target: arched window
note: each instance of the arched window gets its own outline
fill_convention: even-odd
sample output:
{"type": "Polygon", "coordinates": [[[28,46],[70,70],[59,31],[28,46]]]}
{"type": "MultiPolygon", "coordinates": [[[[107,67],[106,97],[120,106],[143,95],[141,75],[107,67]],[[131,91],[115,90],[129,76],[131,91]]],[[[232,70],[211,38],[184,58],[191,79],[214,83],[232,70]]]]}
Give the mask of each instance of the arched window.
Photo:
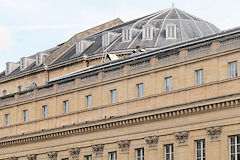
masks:
{"type": "Polygon", "coordinates": [[[169,39],[176,39],[176,25],[174,24],[167,24],[166,27],[166,38],[169,39]]]}

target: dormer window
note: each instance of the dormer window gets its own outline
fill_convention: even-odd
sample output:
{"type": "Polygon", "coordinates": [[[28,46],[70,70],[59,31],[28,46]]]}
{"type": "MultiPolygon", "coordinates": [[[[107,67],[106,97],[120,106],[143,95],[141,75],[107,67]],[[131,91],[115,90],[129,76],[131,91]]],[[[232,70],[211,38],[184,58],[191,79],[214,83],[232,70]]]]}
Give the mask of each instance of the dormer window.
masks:
{"type": "Polygon", "coordinates": [[[128,28],[124,28],[122,31],[122,40],[123,42],[127,42],[131,41],[132,36],[131,35],[132,32],[130,27],[126,27],[128,28]]]}
{"type": "Polygon", "coordinates": [[[8,75],[13,72],[13,71],[19,67],[19,63],[9,62],[8,63],[7,61],[6,66],[5,74],[8,75]]]}
{"type": "Polygon", "coordinates": [[[86,40],[82,40],[84,39],[80,40],[80,41],[76,43],[76,54],[82,54],[88,47],[94,43],[94,42],[86,40]]]}
{"type": "Polygon", "coordinates": [[[47,54],[41,53],[37,53],[36,56],[36,65],[38,66],[44,63],[44,58],[45,60],[44,56],[47,54]]]}
{"type": "Polygon", "coordinates": [[[103,32],[102,39],[102,47],[104,48],[110,45],[119,35],[118,33],[112,32],[105,32],[104,34],[103,32]]]}
{"type": "Polygon", "coordinates": [[[153,27],[150,25],[145,25],[144,27],[143,25],[142,32],[142,39],[145,40],[152,40],[153,38],[153,27]]]}
{"type": "Polygon", "coordinates": [[[30,65],[34,62],[34,59],[23,57],[22,59],[21,57],[20,64],[20,70],[23,71],[24,70],[30,65]]]}
{"type": "Polygon", "coordinates": [[[174,24],[167,24],[166,27],[166,38],[169,39],[176,39],[176,25],[174,24]]]}

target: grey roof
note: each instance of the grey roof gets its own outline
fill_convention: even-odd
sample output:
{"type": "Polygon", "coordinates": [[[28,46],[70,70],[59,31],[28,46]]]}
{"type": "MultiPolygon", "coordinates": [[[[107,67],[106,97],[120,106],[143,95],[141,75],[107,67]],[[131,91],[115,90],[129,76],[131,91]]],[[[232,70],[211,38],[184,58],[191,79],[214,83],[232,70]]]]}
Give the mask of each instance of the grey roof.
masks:
{"type": "MultiPolygon", "coordinates": [[[[80,54],[76,54],[76,45],[72,46],[53,62],[51,65],[56,65],[60,63],[64,63],[66,61],[70,61],[73,59],[79,58],[85,55],[89,57],[96,55],[100,55],[104,52],[109,52],[107,53],[129,50],[134,50],[137,46],[141,46],[145,48],[151,50],[155,48],[158,48],[186,41],[195,38],[203,37],[221,32],[216,26],[199,18],[194,16],[174,7],[167,9],[133,20],[111,28],[85,38],[83,39],[85,40],[94,42],[80,54]],[[102,34],[109,31],[119,34],[117,38],[105,48],[102,47],[102,34]],[[148,24],[153,26],[153,40],[142,40],[142,30],[143,26],[148,24]],[[122,42],[122,29],[126,27],[130,27],[135,30],[132,35],[132,40],[129,42],[122,42]],[[176,39],[166,39],[166,24],[172,24],[176,25],[176,39]]],[[[36,66],[34,61],[34,63],[28,67],[23,71],[18,68],[9,75],[5,76],[4,72],[0,73],[0,79],[7,77],[16,75],[16,74],[33,70],[44,66],[36,66]]],[[[58,46],[53,48],[46,51],[45,52],[50,55],[52,52],[58,48],[58,46]]]]}
{"type": "Polygon", "coordinates": [[[214,25],[199,18],[194,16],[174,7],[169,9],[168,9],[131,21],[117,26],[102,32],[93,35],[85,38],[85,40],[93,41],[94,43],[89,47],[81,54],[74,54],[72,50],[76,50],[76,46],[72,46],[72,48],[57,59],[53,64],[57,64],[61,62],[85,55],[90,56],[103,53],[104,52],[110,52],[108,53],[124,50],[132,50],[139,46],[150,49],[162,47],[167,45],[185,41],[190,39],[202,37],[206,36],[220,32],[220,30],[214,25]],[[102,48],[102,34],[108,31],[119,33],[119,37],[114,40],[107,48],[102,48]],[[152,40],[142,40],[142,27],[147,24],[151,24],[154,28],[153,33],[154,35],[152,40]],[[130,27],[136,29],[132,35],[132,40],[129,42],[122,42],[122,29],[125,27],[130,27]],[[166,39],[166,24],[172,24],[176,25],[177,31],[175,39],[166,39]]]}

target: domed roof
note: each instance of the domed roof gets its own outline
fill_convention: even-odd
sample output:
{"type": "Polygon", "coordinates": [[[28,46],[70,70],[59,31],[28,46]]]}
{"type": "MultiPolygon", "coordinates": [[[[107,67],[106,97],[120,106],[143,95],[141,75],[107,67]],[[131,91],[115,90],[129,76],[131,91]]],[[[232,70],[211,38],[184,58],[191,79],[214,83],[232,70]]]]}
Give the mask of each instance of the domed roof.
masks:
{"type": "Polygon", "coordinates": [[[81,43],[78,47],[74,46],[65,54],[55,61],[54,63],[57,63],[74,58],[80,57],[84,55],[89,56],[98,55],[104,53],[118,52],[122,52],[131,50],[136,49],[137,46],[141,46],[147,50],[151,50],[157,48],[185,41],[192,39],[206,36],[220,32],[220,30],[214,25],[174,7],[149,15],[124,23],[90,36],[83,39],[81,43]],[[79,48],[79,46],[83,46],[84,49],[80,52],[76,54],[76,48],[79,48]]]}

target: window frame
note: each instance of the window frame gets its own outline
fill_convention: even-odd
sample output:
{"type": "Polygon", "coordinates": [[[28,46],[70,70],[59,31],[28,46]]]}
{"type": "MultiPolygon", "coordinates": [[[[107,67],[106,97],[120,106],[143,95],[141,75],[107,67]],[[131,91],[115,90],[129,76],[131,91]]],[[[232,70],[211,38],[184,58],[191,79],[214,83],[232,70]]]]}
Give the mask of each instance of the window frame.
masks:
{"type": "Polygon", "coordinates": [[[117,160],[117,151],[112,151],[114,152],[110,152],[108,153],[109,157],[109,160],[117,160]],[[113,157],[110,156],[113,155],[113,157]]]}
{"type": "Polygon", "coordinates": [[[205,139],[200,139],[202,140],[195,140],[195,160],[206,160],[206,144],[205,139]],[[199,158],[198,155],[198,151],[200,150],[200,154],[201,154],[199,158]],[[200,148],[199,150],[198,147],[198,143],[200,143],[200,148]]]}
{"type": "Polygon", "coordinates": [[[237,155],[240,154],[240,152],[237,152],[238,148],[239,146],[240,148],[240,141],[239,142],[237,140],[239,139],[240,140],[240,136],[240,135],[231,135],[233,136],[229,136],[229,158],[230,160],[233,154],[235,158],[235,160],[237,160],[237,155]],[[234,144],[232,145],[232,143],[231,138],[234,137],[234,144]],[[234,147],[234,151],[232,154],[232,147],[233,145],[234,147]]]}
{"type": "Polygon", "coordinates": [[[122,42],[130,42],[132,39],[132,29],[129,27],[125,28],[123,28],[122,31],[122,42]]]}
{"type": "Polygon", "coordinates": [[[8,113],[6,114],[5,115],[5,126],[11,125],[10,124],[10,114],[8,113]]]}
{"type": "Polygon", "coordinates": [[[42,110],[44,120],[46,118],[48,118],[48,107],[49,106],[45,105],[43,107],[42,105],[42,110]]]}
{"type": "Polygon", "coordinates": [[[86,109],[88,109],[92,108],[92,95],[87,95],[86,98],[86,109]]]}
{"type": "Polygon", "coordinates": [[[138,83],[140,84],[136,84],[137,88],[137,96],[138,98],[142,98],[144,95],[144,84],[142,83],[138,83]]]}
{"type": "Polygon", "coordinates": [[[113,104],[117,102],[117,89],[112,89],[111,91],[110,89],[110,94],[111,104],[113,104]]]}
{"type": "Polygon", "coordinates": [[[69,112],[69,100],[64,100],[63,103],[63,112],[64,114],[68,114],[69,112]]]}
{"type": "Polygon", "coordinates": [[[84,158],[84,160],[88,160],[92,160],[92,155],[85,155],[84,158]],[[91,159],[89,159],[89,158],[90,158],[91,159]]]}
{"type": "Polygon", "coordinates": [[[200,85],[204,84],[204,76],[203,69],[197,69],[199,70],[195,70],[196,78],[196,85],[200,85]]]}
{"type": "Polygon", "coordinates": [[[173,84],[172,81],[174,81],[172,80],[173,79],[172,76],[169,76],[169,77],[165,77],[165,90],[166,92],[169,92],[173,90],[173,85],[172,84],[173,84]],[[169,83],[169,82],[171,82],[169,83]],[[170,80],[170,81],[169,81],[170,80]]]}
{"type": "Polygon", "coordinates": [[[28,110],[26,109],[24,110],[23,111],[23,122],[27,122],[28,120],[28,110]]]}
{"type": "Polygon", "coordinates": [[[176,39],[177,37],[177,29],[176,24],[166,24],[166,39],[176,39]]]}
{"type": "Polygon", "coordinates": [[[168,154],[169,156],[169,160],[174,160],[174,145],[172,144],[165,144],[164,147],[164,160],[168,160],[167,157],[168,154]],[[170,147],[169,153],[167,153],[167,147],[170,147]]]}
{"type": "Polygon", "coordinates": [[[231,78],[238,77],[238,65],[237,61],[232,61],[228,63],[229,65],[229,77],[231,78]]]}
{"type": "Polygon", "coordinates": [[[144,160],[145,156],[144,155],[144,148],[139,148],[135,149],[135,152],[136,160],[144,160]],[[140,155],[138,155],[138,151],[140,151],[140,155]]]}

